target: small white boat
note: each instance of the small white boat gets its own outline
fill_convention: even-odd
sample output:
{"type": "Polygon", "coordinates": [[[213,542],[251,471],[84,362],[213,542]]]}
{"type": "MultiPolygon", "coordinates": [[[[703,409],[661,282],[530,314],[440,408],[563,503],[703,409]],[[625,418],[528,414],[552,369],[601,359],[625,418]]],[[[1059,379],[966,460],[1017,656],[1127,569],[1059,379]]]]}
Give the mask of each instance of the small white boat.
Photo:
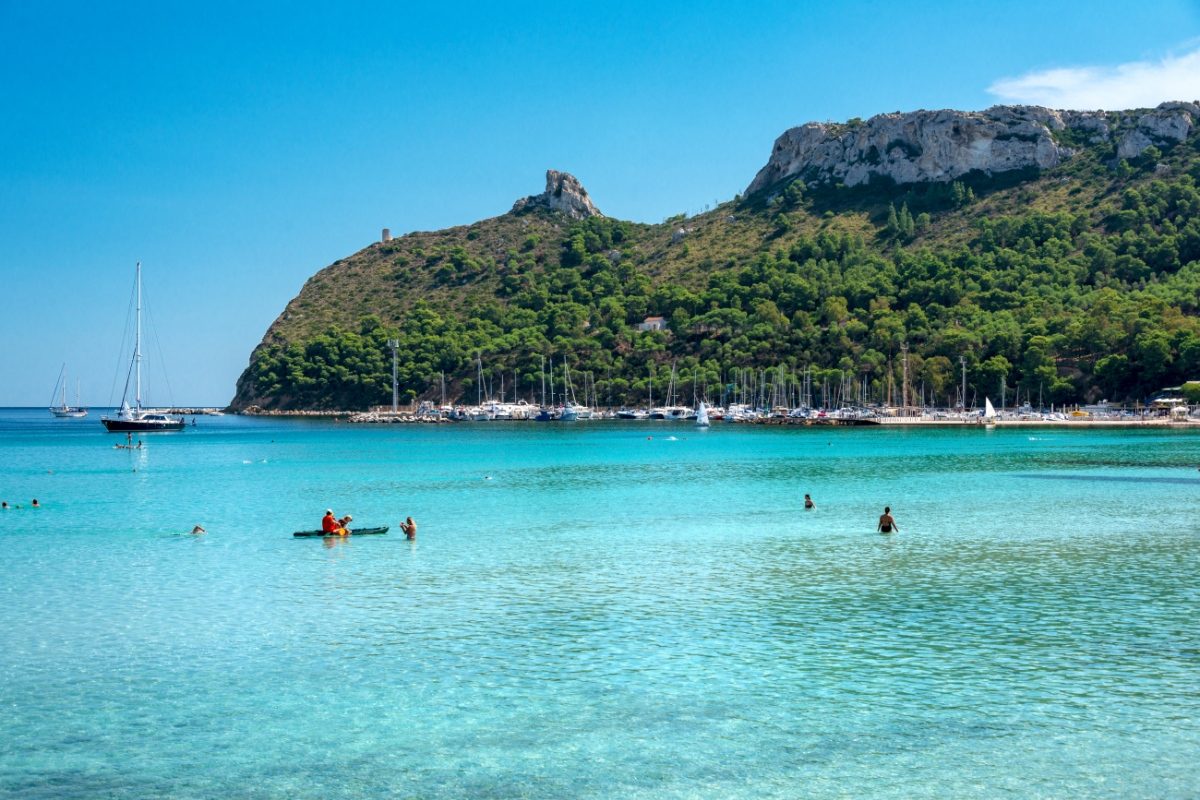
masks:
{"type": "Polygon", "coordinates": [[[987,428],[994,428],[996,424],[997,414],[989,398],[985,398],[985,409],[983,415],[983,420],[987,428]]]}
{"type": "Polygon", "coordinates": [[[724,417],[724,422],[749,422],[758,419],[760,415],[749,404],[730,404],[726,411],[724,417]]]}

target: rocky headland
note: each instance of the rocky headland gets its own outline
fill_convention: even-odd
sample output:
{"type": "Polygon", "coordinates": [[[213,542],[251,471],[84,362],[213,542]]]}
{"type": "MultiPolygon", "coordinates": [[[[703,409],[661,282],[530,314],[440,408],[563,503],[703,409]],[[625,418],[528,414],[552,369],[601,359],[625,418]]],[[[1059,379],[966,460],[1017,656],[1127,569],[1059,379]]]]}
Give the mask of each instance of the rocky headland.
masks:
{"type": "Polygon", "coordinates": [[[538,400],[544,375],[561,388],[570,372],[601,405],[643,402],[673,380],[711,398],[748,375],[779,381],[809,369],[822,386],[848,383],[876,401],[903,382],[901,346],[907,346],[911,388],[947,404],[967,365],[968,393],[988,394],[1004,384],[1029,402],[1031,394],[1052,403],[1147,397],[1200,375],[1200,103],[1170,101],[1153,108],[1122,111],[1069,111],[1027,106],[893,113],[842,123],[809,123],[783,132],[744,195],[693,215],[678,214],[652,225],[603,216],[579,180],[567,172],[548,170],[543,192],[518,200],[507,213],[454,228],[384,237],[316,272],[269,328],[239,380],[233,408],[272,411],[361,410],[391,402],[394,341],[400,400],[449,402],[492,396],[538,400]]]}
{"type": "Polygon", "coordinates": [[[1067,111],[1034,106],[996,106],[979,112],[946,110],[883,114],[849,123],[809,123],[787,130],[776,140],[769,160],[745,190],[750,195],[793,177],[814,183],[837,181],[851,187],[882,178],[900,184],[950,181],[976,171],[989,175],[1032,168],[1042,170],[1056,167],[1084,147],[1104,143],[1115,143],[1114,159],[1133,159],[1151,146],[1183,142],[1200,119],[1200,106],[1195,102],[1167,102],[1154,109],[1137,112],[1067,111]]]}

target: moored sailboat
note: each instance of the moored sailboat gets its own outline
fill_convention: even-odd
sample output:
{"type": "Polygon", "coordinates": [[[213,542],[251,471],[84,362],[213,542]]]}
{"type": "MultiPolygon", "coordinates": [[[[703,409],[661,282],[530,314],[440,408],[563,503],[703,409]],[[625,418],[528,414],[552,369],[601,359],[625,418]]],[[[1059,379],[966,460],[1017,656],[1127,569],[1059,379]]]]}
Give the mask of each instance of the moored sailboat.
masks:
{"type": "Polygon", "coordinates": [[[61,386],[61,399],[58,405],[52,405],[49,409],[53,416],[61,418],[78,418],[87,417],[88,409],[80,405],[78,381],[77,385],[75,406],[70,406],[67,401],[67,383],[64,363],[56,386],[54,395],[58,395],[58,390],[61,386]]]}
{"type": "Polygon", "coordinates": [[[139,432],[180,431],[184,429],[185,424],[182,417],[173,417],[161,412],[143,410],[141,392],[141,364],[142,356],[140,347],[142,294],[141,289],[141,267],[138,261],[136,268],[135,282],[136,302],[136,317],[133,358],[131,364],[131,371],[134,377],[134,404],[131,408],[128,402],[129,386],[129,374],[127,374],[120,410],[115,417],[102,416],[101,421],[108,432],[139,432]]]}

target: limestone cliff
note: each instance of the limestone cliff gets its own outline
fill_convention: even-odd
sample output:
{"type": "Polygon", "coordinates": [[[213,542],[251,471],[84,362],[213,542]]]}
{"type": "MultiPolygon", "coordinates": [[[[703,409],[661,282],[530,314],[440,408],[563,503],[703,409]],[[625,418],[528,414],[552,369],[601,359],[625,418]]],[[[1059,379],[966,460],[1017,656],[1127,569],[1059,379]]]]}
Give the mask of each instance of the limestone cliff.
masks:
{"type": "Polygon", "coordinates": [[[973,171],[991,174],[1031,168],[1046,169],[1057,166],[1076,152],[1074,145],[1113,142],[1117,158],[1132,159],[1152,145],[1182,142],[1200,119],[1200,105],[1194,102],[1168,102],[1149,110],[1119,112],[1055,110],[1036,106],[996,106],[980,112],[946,110],[880,114],[867,120],[844,124],[810,123],[788,130],[776,140],[769,160],[745,191],[750,195],[796,175],[807,181],[838,181],[850,187],[866,183],[876,177],[894,180],[898,184],[952,180],[973,171]]]}
{"type": "Polygon", "coordinates": [[[568,173],[548,170],[546,174],[546,189],[542,194],[530,196],[517,201],[512,208],[513,212],[520,212],[540,207],[561,212],[574,219],[603,216],[591,201],[586,190],[574,176],[568,173]]]}

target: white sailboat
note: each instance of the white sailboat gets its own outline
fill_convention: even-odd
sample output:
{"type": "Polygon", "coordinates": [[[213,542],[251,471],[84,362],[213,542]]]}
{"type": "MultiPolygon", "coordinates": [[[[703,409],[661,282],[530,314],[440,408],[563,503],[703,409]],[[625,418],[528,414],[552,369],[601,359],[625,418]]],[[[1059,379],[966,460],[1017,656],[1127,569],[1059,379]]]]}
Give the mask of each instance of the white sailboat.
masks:
{"type": "Polygon", "coordinates": [[[696,421],[695,423],[697,427],[709,427],[710,423],[707,406],[704,401],[700,401],[697,412],[696,421]]]}
{"type": "Polygon", "coordinates": [[[75,406],[70,406],[67,401],[67,382],[64,364],[60,371],[60,375],[54,391],[53,396],[57,396],[61,386],[61,399],[58,405],[53,405],[48,409],[55,417],[64,418],[78,418],[87,417],[88,409],[81,406],[79,399],[79,386],[77,380],[76,402],[75,406]]]}
{"type": "Polygon", "coordinates": [[[996,424],[997,414],[993,405],[990,401],[990,398],[985,397],[985,408],[983,416],[984,424],[988,427],[995,427],[996,424]]]}
{"type": "Polygon", "coordinates": [[[101,422],[109,432],[137,432],[182,431],[185,424],[182,417],[171,417],[161,412],[144,410],[142,406],[141,385],[141,366],[142,356],[140,348],[142,295],[141,288],[141,269],[139,261],[136,267],[135,281],[136,303],[136,319],[133,357],[131,367],[135,380],[134,407],[128,404],[129,382],[129,375],[127,374],[120,410],[115,417],[101,416],[101,422]]]}
{"type": "Polygon", "coordinates": [[[563,403],[559,420],[566,422],[571,422],[579,420],[589,420],[593,418],[593,410],[585,404],[579,404],[576,399],[571,381],[568,363],[564,355],[563,362],[564,380],[563,403]]]}

